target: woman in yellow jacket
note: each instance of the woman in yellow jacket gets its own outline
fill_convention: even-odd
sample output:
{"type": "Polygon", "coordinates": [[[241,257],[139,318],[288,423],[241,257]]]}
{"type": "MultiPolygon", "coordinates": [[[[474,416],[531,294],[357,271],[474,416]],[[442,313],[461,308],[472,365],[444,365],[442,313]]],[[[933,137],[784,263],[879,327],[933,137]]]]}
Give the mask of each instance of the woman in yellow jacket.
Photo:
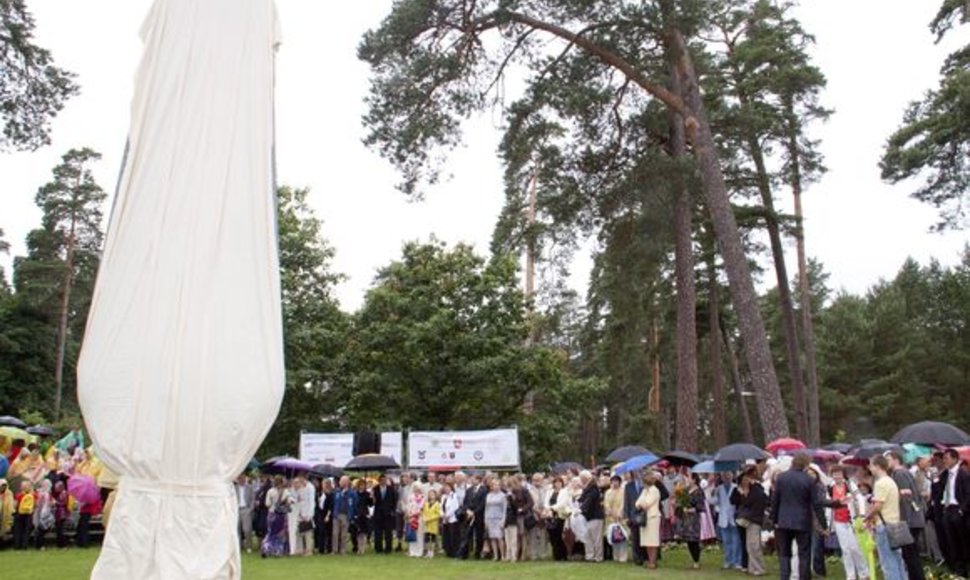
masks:
{"type": "Polygon", "coordinates": [[[640,534],[641,546],[646,548],[648,558],[645,566],[655,570],[660,542],[661,513],[660,508],[660,493],[657,487],[657,476],[651,472],[644,477],[644,488],[636,502],[635,507],[646,514],[646,525],[640,527],[640,534]]]}
{"type": "Polygon", "coordinates": [[[426,500],[422,508],[422,519],[424,523],[425,533],[424,543],[425,549],[425,556],[429,558],[433,558],[437,547],[437,542],[442,514],[441,505],[437,494],[433,489],[429,489],[426,500]]]}
{"type": "Polygon", "coordinates": [[[15,508],[14,494],[10,489],[6,479],[0,479],[0,544],[2,544],[4,539],[11,531],[13,525],[15,508]]]}

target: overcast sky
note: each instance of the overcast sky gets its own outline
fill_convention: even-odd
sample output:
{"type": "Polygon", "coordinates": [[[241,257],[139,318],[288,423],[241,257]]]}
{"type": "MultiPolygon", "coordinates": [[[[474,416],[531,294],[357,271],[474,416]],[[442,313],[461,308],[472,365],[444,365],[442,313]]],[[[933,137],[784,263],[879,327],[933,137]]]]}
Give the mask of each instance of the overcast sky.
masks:
{"type": "MultiPolygon", "coordinates": [[[[410,203],[393,187],[399,178],[387,163],[361,145],[361,120],[368,70],[354,55],[361,33],[378,24],[389,9],[391,0],[340,2],[277,0],[285,39],[278,56],[277,111],[278,176],[282,184],[311,188],[310,203],[324,222],[324,234],[337,249],[335,268],[349,277],[338,289],[338,298],[348,311],[359,306],[377,268],[398,256],[404,240],[425,239],[432,233],[449,242],[469,241],[484,253],[503,200],[501,170],[495,154],[499,136],[499,115],[493,114],[469,121],[465,146],[450,157],[451,181],[432,189],[424,202],[410,203]]],[[[831,275],[831,286],[861,293],[881,277],[892,277],[908,255],[924,262],[933,256],[945,264],[954,263],[968,237],[964,231],[942,235],[927,233],[936,216],[934,210],[910,199],[908,186],[889,187],[880,181],[877,164],[884,141],[899,122],[905,105],[936,84],[943,59],[968,33],[937,46],[926,27],[939,5],[938,0],[809,0],[797,11],[805,27],[817,37],[816,62],[830,80],[823,101],[837,112],[818,132],[830,172],[804,196],[808,254],[821,260],[831,275]]],[[[133,78],[141,48],[137,33],[151,0],[27,0],[37,20],[37,43],[50,49],[59,65],[77,73],[82,91],[54,121],[53,145],[31,153],[0,154],[0,225],[12,247],[10,256],[0,258],[9,276],[11,256],[24,253],[24,235],[39,224],[40,213],[32,201],[37,188],[50,179],[50,170],[68,148],[90,146],[105,155],[94,171],[101,185],[112,194],[126,135],[133,78]]],[[[590,261],[581,257],[576,263],[573,283],[582,291],[590,261]]],[[[790,208],[788,193],[779,191],[783,208],[790,208]]]]}

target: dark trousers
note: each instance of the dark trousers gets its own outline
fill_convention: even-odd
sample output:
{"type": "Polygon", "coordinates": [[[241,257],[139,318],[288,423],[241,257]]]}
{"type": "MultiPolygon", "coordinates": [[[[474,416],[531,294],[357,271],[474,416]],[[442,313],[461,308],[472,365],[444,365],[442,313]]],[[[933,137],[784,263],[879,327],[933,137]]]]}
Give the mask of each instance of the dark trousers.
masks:
{"type": "Polygon", "coordinates": [[[738,526],[736,530],[738,534],[739,538],[738,542],[741,547],[741,551],[742,559],[741,564],[743,569],[747,570],[748,566],[748,556],[746,539],[747,529],[744,527],[738,526]]]}
{"type": "Polygon", "coordinates": [[[970,558],[970,527],[967,523],[967,518],[970,514],[961,514],[956,507],[947,507],[944,512],[944,533],[946,547],[945,551],[948,566],[953,573],[964,577],[968,577],[968,566],[970,558]]]}
{"type": "Polygon", "coordinates": [[[76,533],[75,542],[78,547],[87,547],[89,544],[89,535],[91,514],[81,514],[79,517],[76,533]]]}
{"type": "Polygon", "coordinates": [[[568,555],[565,543],[563,539],[564,524],[564,520],[557,518],[552,518],[549,522],[547,532],[552,550],[554,561],[565,561],[568,555]]]}
{"type": "Polygon", "coordinates": [[[811,539],[811,549],[812,569],[815,575],[825,577],[827,573],[825,558],[825,543],[824,538],[819,531],[813,531],[811,539]]]}
{"type": "Polygon", "coordinates": [[[783,529],[776,529],[776,540],[780,563],[780,580],[789,580],[791,576],[791,560],[793,553],[792,547],[793,543],[797,544],[797,552],[799,560],[799,580],[809,580],[811,576],[811,531],[802,531],[783,529]]]}
{"type": "Polygon", "coordinates": [[[918,528],[910,528],[910,532],[914,539],[914,543],[903,547],[901,550],[902,557],[907,570],[908,580],[924,580],[925,577],[919,549],[920,543],[920,537],[923,530],[918,528]]]}
{"type": "Polygon", "coordinates": [[[39,525],[34,528],[34,547],[39,550],[45,547],[46,534],[48,530],[40,527],[39,525]]]}
{"type": "Polygon", "coordinates": [[[460,550],[459,557],[463,559],[471,557],[473,554],[476,559],[480,559],[483,550],[485,539],[485,535],[484,514],[476,514],[473,522],[469,524],[465,533],[460,550]]]}
{"type": "Polygon", "coordinates": [[[699,563],[701,555],[701,547],[699,541],[688,541],[687,544],[688,550],[692,560],[695,563],[699,563]]]}
{"type": "Polygon", "coordinates": [[[393,541],[395,522],[394,516],[389,516],[373,519],[375,552],[380,553],[391,553],[393,550],[393,541]]]}
{"type": "Polygon", "coordinates": [[[65,548],[68,542],[66,534],[64,529],[66,520],[62,518],[56,521],[55,525],[56,543],[59,548],[65,548]]]}
{"type": "Polygon", "coordinates": [[[640,527],[633,522],[628,522],[630,533],[630,537],[629,542],[632,561],[637,565],[643,564],[646,560],[646,549],[641,546],[640,537],[640,527]]]}
{"type": "Polygon", "coordinates": [[[16,514],[14,517],[13,528],[12,532],[13,536],[14,549],[21,550],[27,549],[31,532],[32,522],[32,514],[16,514]]]}
{"type": "Polygon", "coordinates": [[[443,524],[442,537],[444,551],[447,557],[452,558],[456,558],[459,553],[461,538],[461,524],[457,522],[443,524]]]}

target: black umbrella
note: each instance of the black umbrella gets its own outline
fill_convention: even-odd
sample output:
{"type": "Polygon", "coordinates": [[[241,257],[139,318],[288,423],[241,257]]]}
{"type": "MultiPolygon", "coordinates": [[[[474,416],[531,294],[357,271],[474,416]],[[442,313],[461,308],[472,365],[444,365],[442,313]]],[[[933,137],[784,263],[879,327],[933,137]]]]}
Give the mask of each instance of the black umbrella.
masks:
{"type": "Polygon", "coordinates": [[[852,449],[852,445],[847,443],[832,443],[821,448],[827,451],[832,451],[844,454],[848,452],[852,449]]]}
{"type": "Polygon", "coordinates": [[[571,471],[581,472],[584,468],[580,464],[573,462],[560,462],[550,465],[550,471],[555,475],[562,475],[571,471]]]}
{"type": "Polygon", "coordinates": [[[910,443],[925,445],[935,445],[958,446],[970,444],[970,436],[961,429],[949,423],[930,421],[925,421],[905,426],[893,436],[890,441],[897,444],[910,443]]]}
{"type": "Polygon", "coordinates": [[[674,450],[667,453],[662,456],[661,459],[666,461],[673,466],[693,466],[701,462],[701,458],[696,455],[687,452],[674,450]]]}
{"type": "Polygon", "coordinates": [[[648,454],[652,454],[652,452],[642,446],[632,445],[630,446],[625,446],[615,449],[606,457],[606,461],[610,463],[616,463],[626,461],[632,458],[648,454]]]}
{"type": "Polygon", "coordinates": [[[27,424],[19,418],[11,416],[0,416],[0,426],[8,426],[23,429],[27,428],[27,424]]]}
{"type": "Polygon", "coordinates": [[[742,463],[751,460],[766,460],[772,457],[768,452],[754,445],[745,443],[737,443],[721,448],[715,453],[714,458],[715,463],[742,463]]]}
{"type": "Polygon", "coordinates": [[[26,430],[29,434],[45,437],[53,436],[55,433],[54,429],[48,426],[40,425],[36,425],[28,428],[26,430]]]}
{"type": "Polygon", "coordinates": [[[313,467],[312,468],[309,473],[310,475],[325,478],[336,478],[343,475],[343,470],[330,464],[320,464],[313,467]]]}
{"type": "Polygon", "coordinates": [[[898,445],[890,443],[872,443],[867,445],[861,446],[853,449],[851,454],[855,459],[867,461],[873,457],[892,451],[897,451],[903,454],[903,449],[898,445]]]}
{"type": "Polygon", "coordinates": [[[364,454],[353,458],[344,468],[349,471],[382,471],[400,468],[400,465],[393,459],[386,456],[375,454],[364,454]]]}

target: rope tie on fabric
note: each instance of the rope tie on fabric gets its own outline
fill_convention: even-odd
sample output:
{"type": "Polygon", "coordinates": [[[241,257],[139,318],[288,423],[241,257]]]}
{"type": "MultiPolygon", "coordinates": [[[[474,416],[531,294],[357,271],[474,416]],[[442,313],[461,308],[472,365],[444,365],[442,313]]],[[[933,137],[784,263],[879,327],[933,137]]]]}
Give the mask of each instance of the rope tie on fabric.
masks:
{"type": "Polygon", "coordinates": [[[128,476],[121,476],[119,488],[123,490],[158,495],[224,498],[233,491],[230,483],[218,481],[202,482],[182,482],[144,479],[128,476]]]}

